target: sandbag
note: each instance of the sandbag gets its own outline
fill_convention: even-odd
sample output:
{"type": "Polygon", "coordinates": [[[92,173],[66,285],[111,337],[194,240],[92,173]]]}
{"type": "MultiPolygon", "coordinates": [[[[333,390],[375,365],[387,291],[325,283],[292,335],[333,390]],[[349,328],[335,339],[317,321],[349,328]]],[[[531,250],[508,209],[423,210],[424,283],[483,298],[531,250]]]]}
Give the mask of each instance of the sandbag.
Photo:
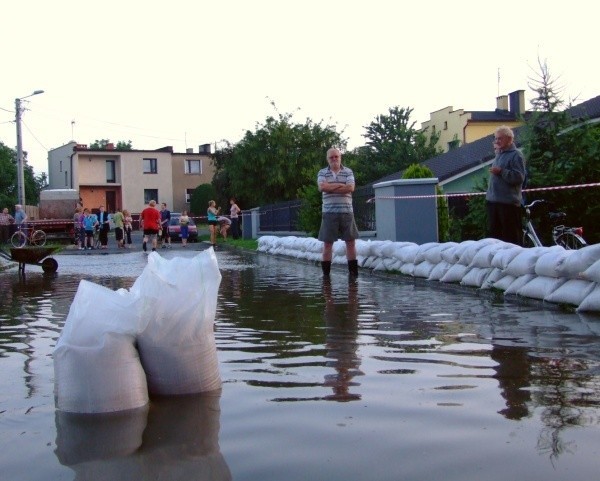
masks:
{"type": "Polygon", "coordinates": [[[523,286],[517,291],[517,295],[530,298],[542,300],[554,292],[560,286],[565,283],[566,279],[553,277],[539,276],[533,279],[523,286]]]}
{"type": "Polygon", "coordinates": [[[577,279],[571,279],[563,284],[550,294],[545,297],[543,301],[562,304],[568,304],[576,306],[579,306],[583,301],[592,291],[596,285],[594,282],[577,279]]]}
{"type": "Polygon", "coordinates": [[[148,404],[148,393],[145,374],[135,347],[135,335],[146,326],[140,315],[140,300],[123,289],[116,292],[82,279],[53,354],[55,377],[55,392],[57,408],[62,411],[80,413],[103,413],[137,408],[148,404]]]}
{"type": "Polygon", "coordinates": [[[198,393],[218,389],[221,385],[213,327],[216,313],[217,294],[221,279],[214,251],[210,248],[191,259],[178,257],[168,260],[153,252],[149,257],[148,264],[131,289],[143,302],[143,316],[148,318],[147,326],[138,336],[137,340],[142,364],[147,376],[148,388],[151,393],[168,395],[198,393]]]}

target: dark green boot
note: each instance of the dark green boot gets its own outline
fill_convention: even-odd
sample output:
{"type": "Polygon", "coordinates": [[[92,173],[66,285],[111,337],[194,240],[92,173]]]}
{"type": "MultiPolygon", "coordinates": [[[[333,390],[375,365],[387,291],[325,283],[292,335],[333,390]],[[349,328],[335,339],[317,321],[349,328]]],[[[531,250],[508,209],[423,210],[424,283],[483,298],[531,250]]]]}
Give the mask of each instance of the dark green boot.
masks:
{"type": "Polygon", "coordinates": [[[331,265],[331,261],[322,261],[321,264],[322,269],[323,273],[324,276],[328,276],[330,275],[331,265]]]}

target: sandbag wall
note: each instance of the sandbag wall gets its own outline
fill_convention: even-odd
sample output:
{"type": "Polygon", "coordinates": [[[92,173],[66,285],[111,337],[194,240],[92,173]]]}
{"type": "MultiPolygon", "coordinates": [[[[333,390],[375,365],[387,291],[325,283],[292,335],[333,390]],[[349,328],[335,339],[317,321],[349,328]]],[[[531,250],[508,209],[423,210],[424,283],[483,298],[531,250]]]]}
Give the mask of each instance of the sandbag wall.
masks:
{"type": "Polygon", "coordinates": [[[214,250],[210,249],[192,258],[174,258],[168,261],[154,252],[149,256],[147,265],[130,290],[121,289],[114,291],[85,280],[81,281],[53,354],[56,404],[59,411],[81,413],[95,413],[119,411],[142,407],[148,403],[150,394],[173,395],[199,393],[218,389],[221,385],[213,327],[216,313],[217,294],[221,279],[214,250]]]}
{"type": "MultiPolygon", "coordinates": [[[[566,250],[559,246],[532,248],[525,248],[498,240],[489,238],[476,241],[438,243],[434,242],[419,245],[409,242],[375,241],[356,240],[358,262],[360,267],[377,271],[392,271],[419,278],[446,283],[454,283],[480,289],[499,289],[506,295],[513,295],[540,300],[551,303],[573,305],[580,311],[600,311],[600,244],[591,245],[579,250],[566,250]]],[[[271,254],[287,256],[312,261],[321,261],[322,242],[312,238],[263,236],[258,239],[258,251],[271,254]]],[[[346,264],[344,241],[337,241],[333,247],[333,264],[346,264]]]]}

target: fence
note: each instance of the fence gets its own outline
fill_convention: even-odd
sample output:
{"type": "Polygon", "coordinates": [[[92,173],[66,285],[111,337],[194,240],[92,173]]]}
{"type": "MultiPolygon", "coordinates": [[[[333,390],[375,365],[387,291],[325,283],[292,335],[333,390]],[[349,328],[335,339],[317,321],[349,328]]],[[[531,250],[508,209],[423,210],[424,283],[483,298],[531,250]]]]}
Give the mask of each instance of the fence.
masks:
{"type": "MultiPolygon", "coordinates": [[[[259,207],[259,232],[300,232],[301,230],[298,224],[299,213],[302,206],[302,199],[282,202],[259,207]]],[[[374,190],[372,186],[364,186],[356,189],[353,195],[353,205],[354,213],[357,225],[359,231],[376,231],[375,210],[375,204],[367,201],[374,196],[374,190]]]]}

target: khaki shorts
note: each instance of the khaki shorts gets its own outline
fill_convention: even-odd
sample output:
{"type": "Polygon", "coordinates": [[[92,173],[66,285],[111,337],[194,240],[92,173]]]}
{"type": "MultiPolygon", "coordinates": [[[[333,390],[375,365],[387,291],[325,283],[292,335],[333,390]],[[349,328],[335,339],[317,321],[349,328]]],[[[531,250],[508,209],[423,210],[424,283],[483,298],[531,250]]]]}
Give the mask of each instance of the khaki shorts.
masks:
{"type": "Polygon", "coordinates": [[[324,213],[322,216],[322,220],[318,237],[319,240],[326,243],[333,243],[339,239],[345,241],[356,240],[359,236],[358,230],[352,213],[324,213]]]}

